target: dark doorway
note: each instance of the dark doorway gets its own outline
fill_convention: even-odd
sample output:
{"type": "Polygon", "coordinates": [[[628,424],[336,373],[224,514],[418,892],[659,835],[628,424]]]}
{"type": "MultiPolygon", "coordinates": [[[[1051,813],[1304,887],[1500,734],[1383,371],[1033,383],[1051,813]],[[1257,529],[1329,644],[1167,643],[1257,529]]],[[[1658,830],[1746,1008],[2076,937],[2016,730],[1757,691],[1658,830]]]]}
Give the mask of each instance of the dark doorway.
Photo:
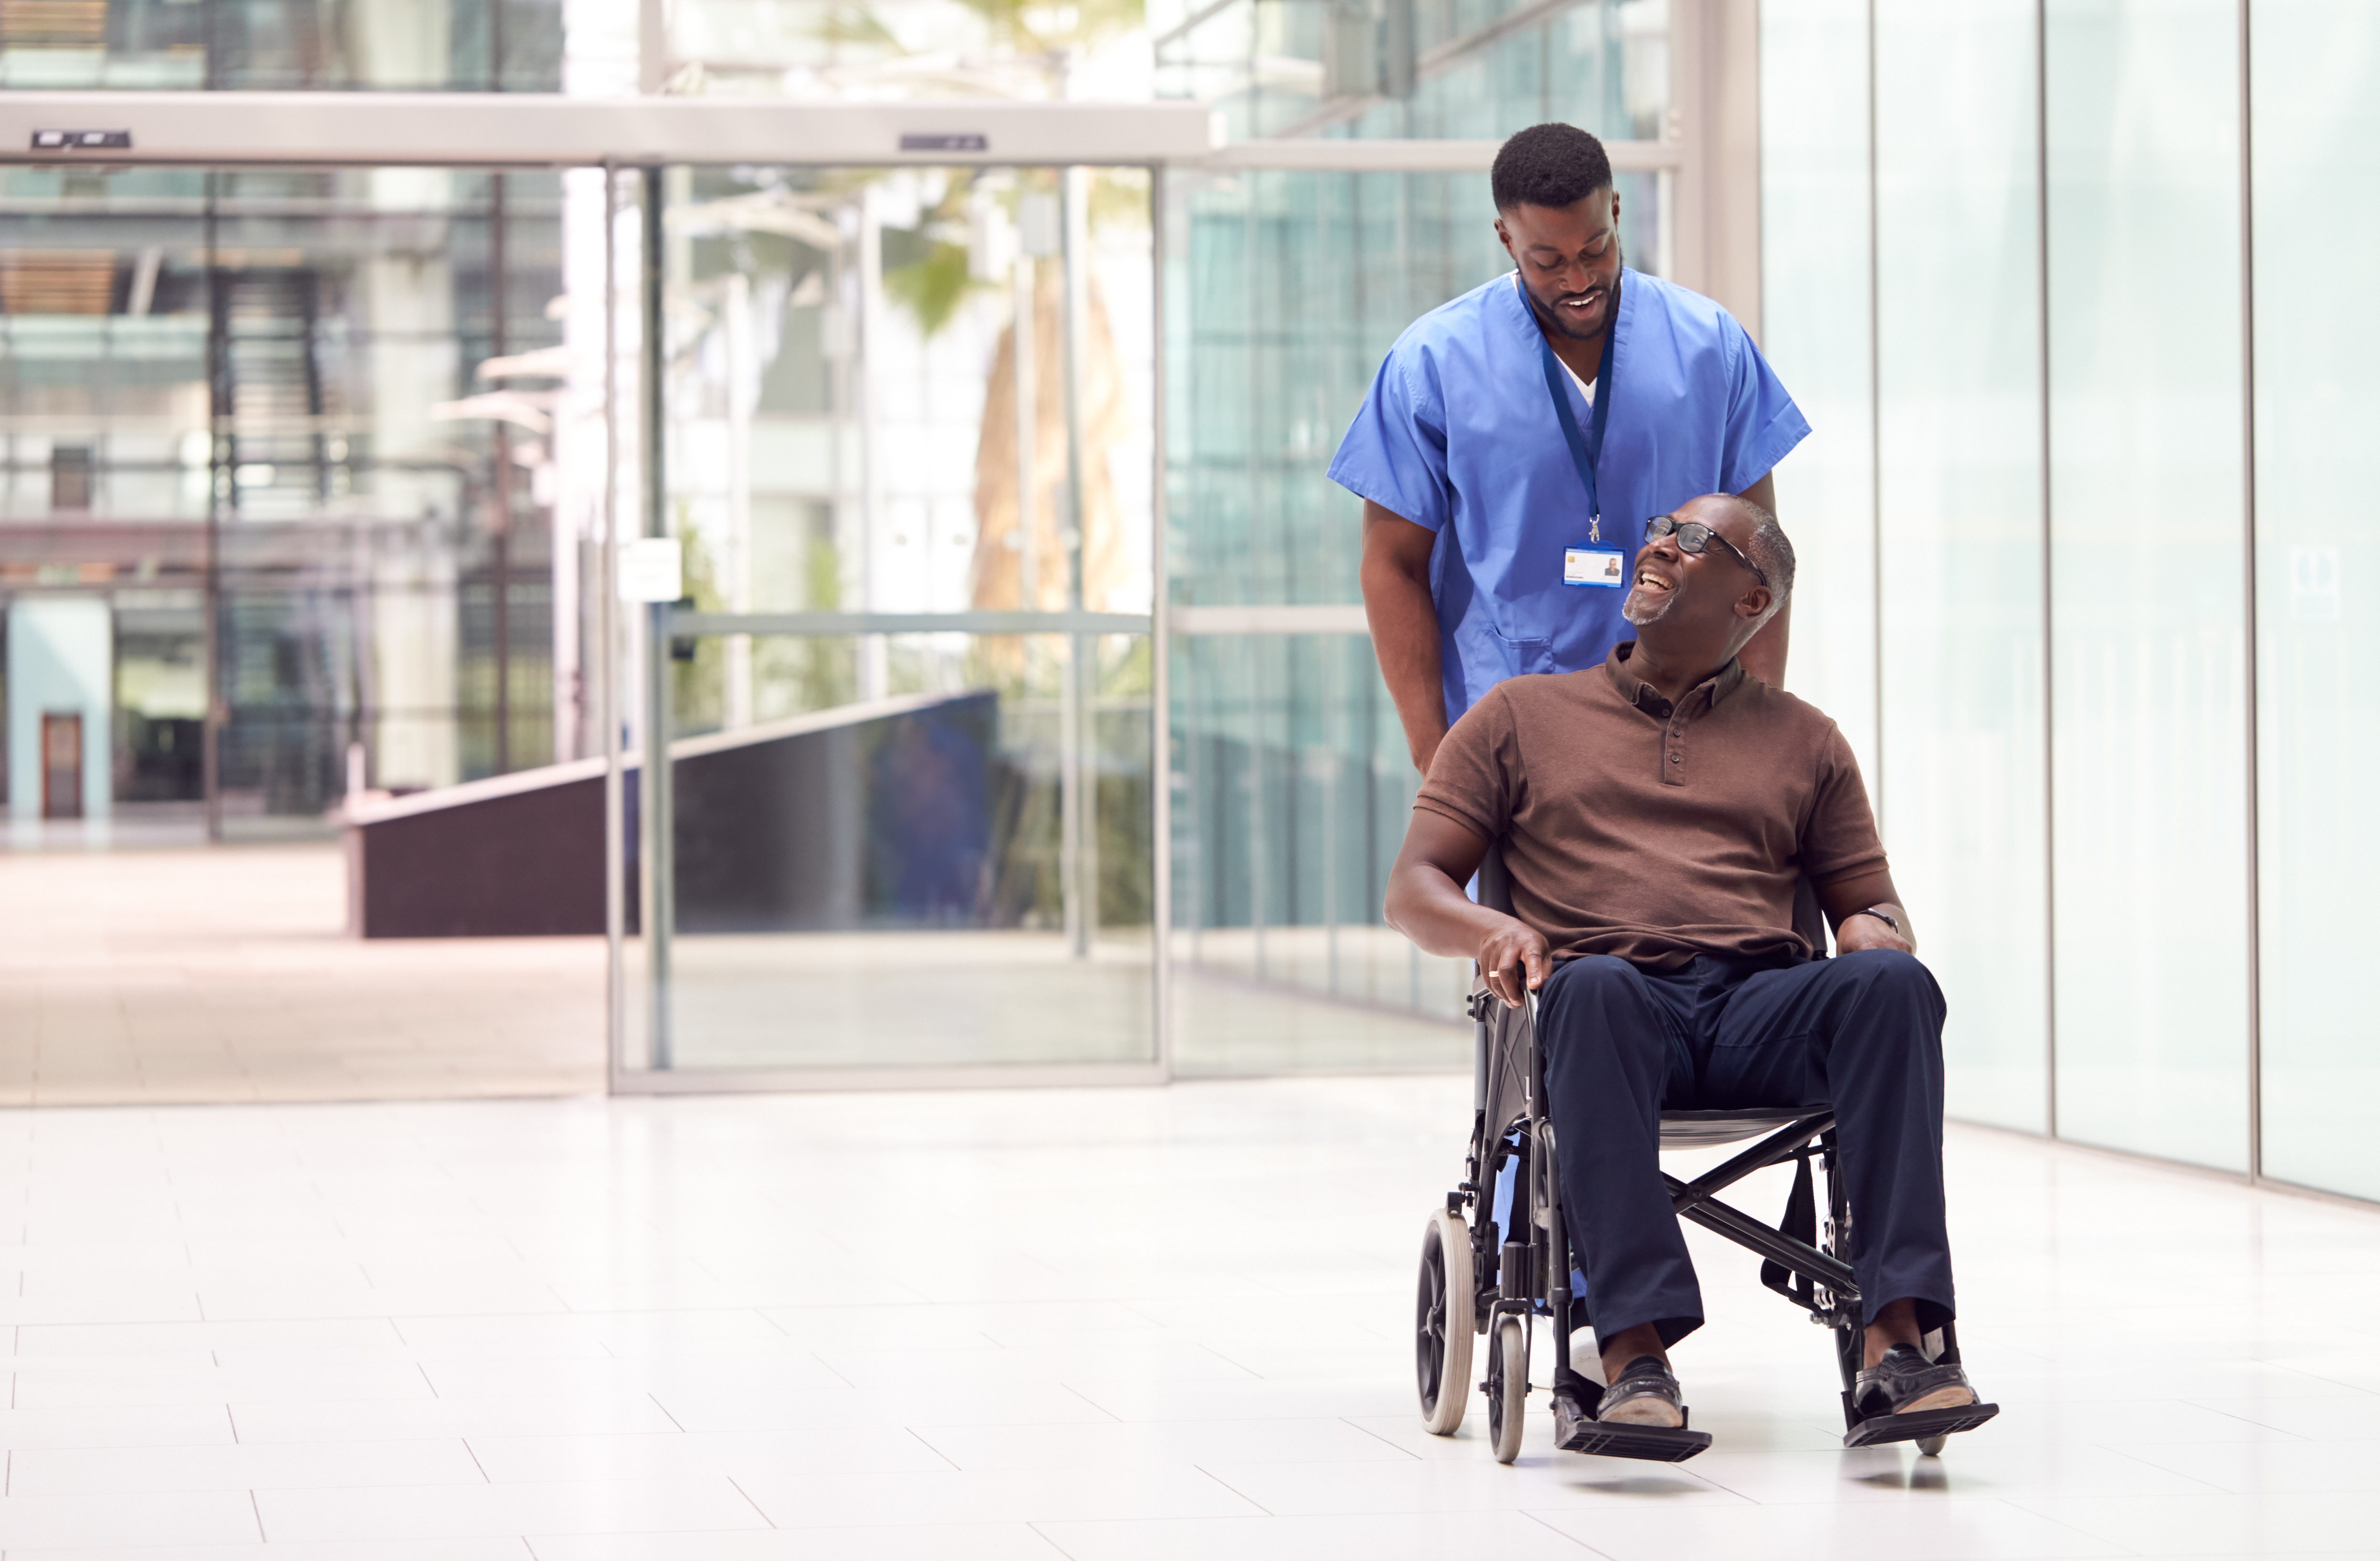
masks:
{"type": "Polygon", "coordinates": [[[83,817],[82,717],[79,713],[45,712],[42,719],[42,817],[69,819],[83,817]]]}

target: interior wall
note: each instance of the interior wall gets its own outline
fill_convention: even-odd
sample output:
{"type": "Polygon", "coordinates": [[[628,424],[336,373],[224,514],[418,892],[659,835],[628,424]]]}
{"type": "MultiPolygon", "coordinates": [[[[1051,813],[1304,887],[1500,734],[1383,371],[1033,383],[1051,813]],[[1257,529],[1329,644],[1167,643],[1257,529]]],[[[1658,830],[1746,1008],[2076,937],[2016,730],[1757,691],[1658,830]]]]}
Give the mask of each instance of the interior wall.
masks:
{"type": "MultiPolygon", "coordinates": [[[[2380,19],[2342,0],[1763,0],[1764,255],[1771,360],[1825,418],[1779,477],[1789,521],[1876,510],[1877,793],[1895,867],[1949,998],[1952,1114],[2368,1197],[2380,1196],[2380,1146],[2356,1129],[2351,1105],[2380,1083],[2354,970],[2380,826],[2342,801],[2380,756],[2380,700],[2353,672],[2380,646],[2380,610],[2362,607],[2353,587],[2380,548],[2357,456],[2378,405],[2362,368],[2380,345],[2380,307],[2362,279],[2380,207],[2380,19]],[[1874,333],[1874,369],[1864,383],[1855,357],[1864,314],[1874,333]],[[1861,208],[1872,202],[1874,266],[1861,264],[1861,208]],[[1874,447],[1857,425],[1863,390],[1874,394],[1874,447]]],[[[1828,694],[1847,687],[1857,636],[1820,634],[1828,694]]],[[[1816,543],[1851,554],[1839,521],[1816,543]]]]}
{"type": "Polygon", "coordinates": [[[109,605],[103,598],[59,595],[18,598],[7,609],[6,705],[9,805],[16,820],[38,819],[42,806],[42,717],[51,714],[79,714],[82,723],[82,808],[85,818],[106,817],[112,802],[113,623],[109,605]]]}

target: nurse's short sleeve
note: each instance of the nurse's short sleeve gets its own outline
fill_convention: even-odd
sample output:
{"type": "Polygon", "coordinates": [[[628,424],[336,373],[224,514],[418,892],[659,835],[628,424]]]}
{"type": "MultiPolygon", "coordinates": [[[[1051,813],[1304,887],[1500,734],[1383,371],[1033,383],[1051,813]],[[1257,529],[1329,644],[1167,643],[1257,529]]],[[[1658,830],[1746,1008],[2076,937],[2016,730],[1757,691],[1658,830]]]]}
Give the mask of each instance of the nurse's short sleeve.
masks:
{"type": "Polygon", "coordinates": [[[1730,493],[1742,492],[1764,477],[1811,431],[1809,424],[1749,336],[1731,317],[1726,317],[1723,327],[1730,333],[1731,381],[1721,462],[1721,488],[1730,493]]]}
{"type": "Polygon", "coordinates": [[[1443,406],[1427,355],[1406,342],[1400,342],[1382,363],[1361,410],[1345,435],[1327,474],[1332,481],[1406,519],[1436,532],[1451,518],[1452,496],[1448,472],[1443,406]]]}

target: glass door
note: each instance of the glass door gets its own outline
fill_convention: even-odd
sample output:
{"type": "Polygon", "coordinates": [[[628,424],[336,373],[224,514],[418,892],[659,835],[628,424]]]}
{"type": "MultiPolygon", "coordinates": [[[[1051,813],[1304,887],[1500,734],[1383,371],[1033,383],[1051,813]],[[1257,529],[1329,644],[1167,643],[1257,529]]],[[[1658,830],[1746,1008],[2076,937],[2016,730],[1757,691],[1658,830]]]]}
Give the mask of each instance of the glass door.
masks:
{"type": "Polygon", "coordinates": [[[632,757],[623,891],[632,929],[615,1083],[627,1090],[981,1079],[1083,1070],[1157,1072],[1154,507],[1156,348],[1151,177],[1145,168],[676,166],[622,175],[614,275],[640,274],[637,385],[613,400],[643,455],[622,496],[623,527],[677,567],[675,596],[623,611],[623,740],[632,757]]]}

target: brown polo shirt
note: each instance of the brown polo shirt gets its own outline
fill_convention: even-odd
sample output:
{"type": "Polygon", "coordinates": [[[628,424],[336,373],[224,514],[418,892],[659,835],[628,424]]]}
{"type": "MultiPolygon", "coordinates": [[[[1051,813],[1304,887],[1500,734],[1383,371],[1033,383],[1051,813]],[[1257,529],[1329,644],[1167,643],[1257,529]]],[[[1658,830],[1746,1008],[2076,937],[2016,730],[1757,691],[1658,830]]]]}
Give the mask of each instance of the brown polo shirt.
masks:
{"type": "Polygon", "coordinates": [[[1810,951],[1791,926],[1796,877],[1804,872],[1820,882],[1887,862],[1853,754],[1831,720],[1810,705],[1746,675],[1736,661],[1672,705],[1627,670],[1631,641],[1614,647],[1603,667],[1572,673],[1515,676],[1495,686],[1462,717],[1440,745],[1415,804],[1503,846],[1516,915],[1546,937],[1556,958],[1606,953],[1658,968],[1677,967],[1699,952],[1754,959],[1810,951]]]}

